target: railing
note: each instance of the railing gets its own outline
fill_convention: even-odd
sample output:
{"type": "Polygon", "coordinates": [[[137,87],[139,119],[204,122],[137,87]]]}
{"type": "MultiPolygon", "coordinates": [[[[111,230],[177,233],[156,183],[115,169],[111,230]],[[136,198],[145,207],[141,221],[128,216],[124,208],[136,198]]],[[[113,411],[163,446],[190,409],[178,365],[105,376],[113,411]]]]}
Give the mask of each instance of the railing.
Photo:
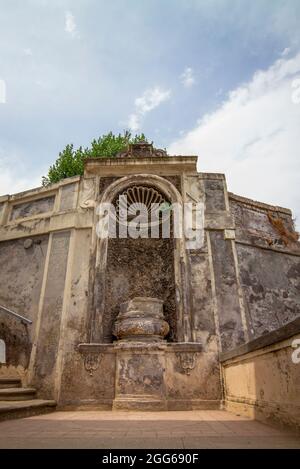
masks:
{"type": "Polygon", "coordinates": [[[19,320],[24,324],[32,324],[32,321],[29,319],[20,315],[17,313],[1,305],[0,306],[0,313],[1,311],[19,320]]]}

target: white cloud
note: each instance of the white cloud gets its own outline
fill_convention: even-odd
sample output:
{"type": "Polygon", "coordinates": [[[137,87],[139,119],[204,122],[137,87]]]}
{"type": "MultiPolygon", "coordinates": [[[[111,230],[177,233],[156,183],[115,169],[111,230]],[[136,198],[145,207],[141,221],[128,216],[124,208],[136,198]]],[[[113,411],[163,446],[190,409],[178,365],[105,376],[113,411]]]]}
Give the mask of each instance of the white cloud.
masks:
{"type": "Polygon", "coordinates": [[[142,115],[152,110],[158,106],[163,102],[170,98],[171,93],[170,90],[164,90],[158,87],[157,87],[144,91],[143,95],[135,100],[135,106],[138,112],[142,115]]]}
{"type": "Polygon", "coordinates": [[[283,57],[287,56],[290,52],[291,49],[290,48],[286,48],[281,52],[281,56],[283,57]]]}
{"type": "Polygon", "coordinates": [[[24,54],[27,56],[32,56],[33,54],[32,49],[30,48],[27,48],[23,49],[24,54]]]}
{"type": "Polygon", "coordinates": [[[0,147],[0,196],[8,194],[13,194],[41,186],[42,176],[43,174],[47,174],[47,166],[43,165],[35,170],[31,167],[29,170],[28,163],[23,152],[16,148],[12,148],[12,145],[8,145],[8,142],[1,142],[0,147]]]}
{"type": "Polygon", "coordinates": [[[138,115],[136,114],[130,114],[128,120],[128,127],[134,132],[138,131],[140,127],[140,119],[138,115]]]}
{"type": "Polygon", "coordinates": [[[229,190],[241,195],[263,201],[292,208],[299,223],[300,219],[300,194],[299,190],[300,172],[299,150],[300,146],[300,102],[294,97],[300,94],[300,83],[298,89],[295,85],[300,77],[300,54],[288,59],[279,59],[267,71],[257,71],[250,82],[232,91],[216,111],[204,116],[191,131],[171,144],[168,149],[170,154],[199,154],[199,170],[205,172],[226,172],[229,190]]]}
{"type": "Polygon", "coordinates": [[[0,104],[5,104],[6,102],[6,84],[5,80],[4,80],[0,78],[0,104]]]}
{"type": "Polygon", "coordinates": [[[8,194],[12,194],[35,188],[41,186],[42,176],[34,176],[30,173],[24,173],[20,176],[16,176],[16,170],[9,167],[5,167],[0,160],[0,196],[8,194]]]}
{"type": "Polygon", "coordinates": [[[74,15],[69,11],[68,11],[66,12],[65,13],[65,31],[73,36],[75,36],[77,32],[77,28],[74,15]]]}
{"type": "Polygon", "coordinates": [[[141,126],[142,120],[146,113],[150,112],[157,107],[163,102],[169,99],[171,95],[171,90],[165,90],[157,86],[153,88],[147,90],[139,97],[135,99],[135,111],[129,115],[128,122],[129,128],[133,131],[138,131],[141,126]]]}
{"type": "Polygon", "coordinates": [[[181,75],[180,78],[182,83],[185,88],[188,88],[194,85],[196,81],[194,75],[193,69],[190,67],[186,67],[184,71],[181,75]]]}

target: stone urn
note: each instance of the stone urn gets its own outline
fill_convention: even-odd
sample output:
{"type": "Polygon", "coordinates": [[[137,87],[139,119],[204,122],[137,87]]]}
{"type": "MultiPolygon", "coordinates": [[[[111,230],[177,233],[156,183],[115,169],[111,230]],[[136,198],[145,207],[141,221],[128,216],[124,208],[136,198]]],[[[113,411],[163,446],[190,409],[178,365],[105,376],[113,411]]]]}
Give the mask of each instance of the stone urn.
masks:
{"type": "Polygon", "coordinates": [[[126,341],[147,342],[157,342],[162,341],[169,331],[169,324],[165,321],[163,311],[163,301],[157,298],[143,297],[136,297],[126,302],[125,302],[120,305],[120,311],[115,322],[113,334],[117,337],[118,340],[126,341]]]}

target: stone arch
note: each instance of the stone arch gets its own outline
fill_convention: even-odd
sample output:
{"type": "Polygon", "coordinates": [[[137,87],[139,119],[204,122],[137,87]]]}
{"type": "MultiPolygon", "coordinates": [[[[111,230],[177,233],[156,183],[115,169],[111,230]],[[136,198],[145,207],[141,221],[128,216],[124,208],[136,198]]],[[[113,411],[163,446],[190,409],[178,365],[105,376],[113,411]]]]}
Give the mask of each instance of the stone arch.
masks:
{"type": "MultiPolygon", "coordinates": [[[[96,257],[95,282],[94,294],[95,304],[94,317],[92,321],[91,340],[97,342],[104,342],[105,295],[106,285],[106,278],[108,247],[109,240],[106,238],[97,238],[96,257]]],[[[173,259],[175,294],[176,322],[176,341],[186,341],[190,340],[189,334],[190,326],[186,318],[185,297],[186,292],[184,286],[186,285],[185,256],[184,238],[174,239],[174,248],[173,259]]],[[[165,196],[172,204],[177,203],[182,208],[183,203],[181,195],[171,182],[158,175],[140,174],[123,177],[115,181],[107,187],[99,199],[97,203],[112,203],[118,194],[130,186],[142,185],[144,184],[155,188],[165,196]]]]}

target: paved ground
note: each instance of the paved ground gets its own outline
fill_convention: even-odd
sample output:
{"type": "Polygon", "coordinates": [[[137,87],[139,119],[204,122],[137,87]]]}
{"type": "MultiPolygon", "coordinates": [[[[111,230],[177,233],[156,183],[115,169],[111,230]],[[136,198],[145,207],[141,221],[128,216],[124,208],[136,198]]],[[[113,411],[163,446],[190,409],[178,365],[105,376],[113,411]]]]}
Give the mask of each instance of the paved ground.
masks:
{"type": "Polygon", "coordinates": [[[190,448],[300,448],[300,437],[224,411],[153,412],[91,411],[69,411],[67,412],[55,412],[50,414],[9,421],[0,422],[0,448],[103,448],[107,449],[120,448],[167,448],[171,449],[190,448]]]}

